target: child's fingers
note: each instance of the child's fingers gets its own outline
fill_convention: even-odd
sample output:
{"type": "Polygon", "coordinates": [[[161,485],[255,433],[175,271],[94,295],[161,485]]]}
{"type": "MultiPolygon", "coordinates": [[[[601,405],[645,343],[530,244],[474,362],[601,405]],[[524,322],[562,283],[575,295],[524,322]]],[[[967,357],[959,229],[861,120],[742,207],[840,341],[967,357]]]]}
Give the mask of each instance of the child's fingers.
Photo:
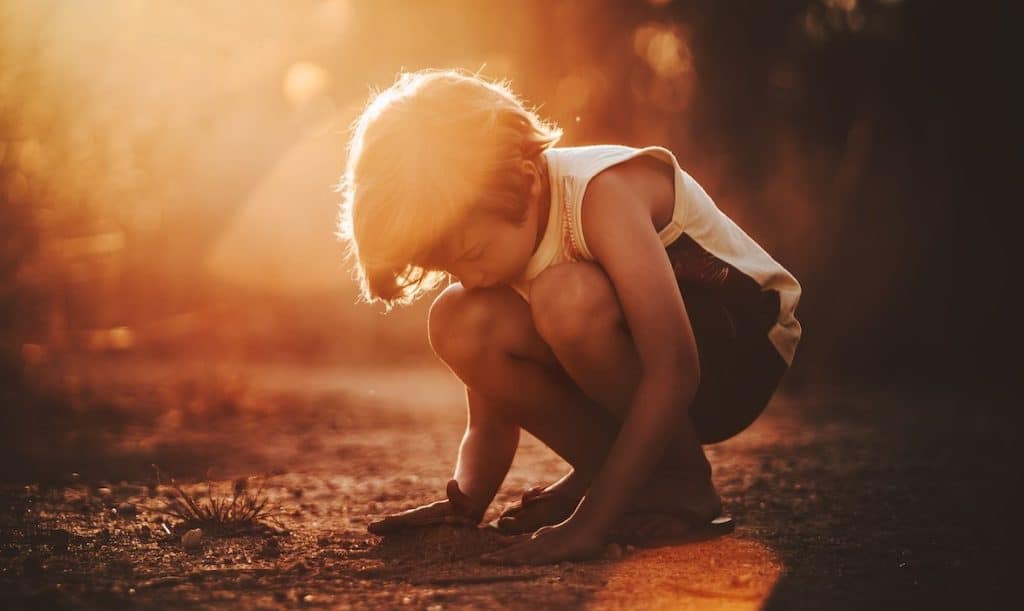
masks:
{"type": "Polygon", "coordinates": [[[460,490],[457,482],[454,478],[447,483],[446,490],[446,494],[454,514],[465,517],[470,520],[475,517],[478,524],[484,512],[484,508],[480,508],[471,498],[460,490]]]}
{"type": "Polygon", "coordinates": [[[392,534],[406,528],[426,526],[443,523],[449,512],[443,504],[433,504],[402,513],[389,515],[380,520],[373,522],[368,525],[369,532],[379,535],[392,534]]]}
{"type": "Polygon", "coordinates": [[[536,486],[528,489],[523,492],[521,496],[521,503],[526,504],[532,500],[545,494],[545,487],[541,486],[536,486]]]}

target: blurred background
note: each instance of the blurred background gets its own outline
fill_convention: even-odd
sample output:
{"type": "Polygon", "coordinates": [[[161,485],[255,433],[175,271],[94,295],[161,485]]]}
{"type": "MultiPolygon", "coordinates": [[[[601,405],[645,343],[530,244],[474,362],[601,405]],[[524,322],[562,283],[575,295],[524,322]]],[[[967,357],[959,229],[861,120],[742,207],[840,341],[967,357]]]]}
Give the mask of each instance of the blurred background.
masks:
{"type": "Polygon", "coordinates": [[[0,365],[5,419],[20,409],[29,380],[45,376],[73,386],[76,368],[98,363],[253,362],[306,366],[399,365],[431,359],[425,336],[426,301],[384,317],[380,308],[357,303],[356,287],[334,233],[348,127],[374,88],[388,87],[400,70],[456,66],[505,80],[565,131],[564,145],[607,143],[668,146],[723,209],[801,280],[805,293],[797,313],[806,331],[789,383],[981,387],[1013,377],[1013,360],[995,357],[1020,325],[1008,317],[1009,228],[999,209],[1020,199],[1007,178],[1017,152],[1009,127],[1008,20],[997,4],[882,0],[790,0],[774,2],[564,0],[513,2],[298,0],[286,2],[0,1],[0,365]]]}

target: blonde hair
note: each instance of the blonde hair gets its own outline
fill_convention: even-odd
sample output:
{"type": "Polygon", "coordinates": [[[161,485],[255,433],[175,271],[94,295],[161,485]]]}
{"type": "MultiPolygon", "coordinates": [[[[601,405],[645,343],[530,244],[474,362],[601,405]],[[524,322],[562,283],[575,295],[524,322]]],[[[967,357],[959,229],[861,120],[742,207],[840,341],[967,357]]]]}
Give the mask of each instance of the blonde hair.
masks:
{"type": "Polygon", "coordinates": [[[437,287],[447,275],[439,266],[447,260],[446,249],[467,219],[491,212],[511,222],[523,222],[528,181],[521,161],[534,160],[559,140],[562,131],[525,107],[505,83],[488,81],[476,74],[450,70],[429,70],[400,74],[392,86],[373,95],[353,126],[346,168],[339,187],[342,197],[338,236],[348,243],[347,254],[354,261],[363,299],[370,302],[381,301],[389,307],[410,303],[423,293],[437,287]]]}

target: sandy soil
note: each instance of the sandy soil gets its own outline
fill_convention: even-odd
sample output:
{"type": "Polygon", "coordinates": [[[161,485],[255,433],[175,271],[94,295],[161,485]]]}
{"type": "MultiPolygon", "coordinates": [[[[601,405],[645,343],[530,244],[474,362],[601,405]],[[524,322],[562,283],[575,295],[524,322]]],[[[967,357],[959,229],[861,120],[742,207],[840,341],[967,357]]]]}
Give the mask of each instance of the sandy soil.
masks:
{"type": "MultiPolygon", "coordinates": [[[[0,606],[7,608],[115,607],[146,608],[274,608],[302,606],[336,608],[657,608],[671,609],[840,608],[945,608],[995,605],[1012,570],[1011,506],[1001,499],[1021,481],[1008,457],[1019,436],[1015,427],[1000,426],[997,408],[975,399],[819,388],[782,393],[751,430],[708,451],[728,512],[737,519],[736,533],[714,540],[647,549],[609,547],[603,560],[546,567],[506,568],[478,564],[478,554],[504,544],[490,529],[431,529],[383,541],[365,532],[370,518],[440,498],[463,427],[462,388],[440,367],[340,370],[234,366],[173,368],[114,362],[95,367],[82,376],[120,398],[105,409],[41,413],[3,454],[5,483],[0,493],[0,606]],[[204,536],[195,549],[185,550],[179,529],[161,514],[169,488],[154,481],[151,463],[201,496],[209,479],[218,495],[226,493],[235,478],[249,476],[250,487],[263,483],[277,516],[269,531],[228,538],[204,536]]],[[[555,480],[567,466],[535,440],[527,436],[488,519],[530,485],[555,480]]]]}

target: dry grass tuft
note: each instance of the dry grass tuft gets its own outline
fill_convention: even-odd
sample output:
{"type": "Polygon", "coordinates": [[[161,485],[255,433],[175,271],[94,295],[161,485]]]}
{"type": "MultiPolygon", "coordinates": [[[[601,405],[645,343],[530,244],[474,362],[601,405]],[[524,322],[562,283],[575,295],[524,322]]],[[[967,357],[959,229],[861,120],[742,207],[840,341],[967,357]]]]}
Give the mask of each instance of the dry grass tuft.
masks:
{"type": "MultiPolygon", "coordinates": [[[[239,478],[234,481],[230,495],[215,495],[213,484],[208,481],[205,496],[188,494],[174,479],[170,481],[171,490],[168,494],[162,513],[181,521],[174,527],[181,532],[196,528],[202,529],[204,534],[223,537],[265,533],[271,529],[271,525],[282,528],[277,519],[281,512],[272,507],[264,491],[264,480],[253,492],[248,485],[248,478],[239,478]]],[[[159,470],[157,472],[159,486],[159,470]]]]}

